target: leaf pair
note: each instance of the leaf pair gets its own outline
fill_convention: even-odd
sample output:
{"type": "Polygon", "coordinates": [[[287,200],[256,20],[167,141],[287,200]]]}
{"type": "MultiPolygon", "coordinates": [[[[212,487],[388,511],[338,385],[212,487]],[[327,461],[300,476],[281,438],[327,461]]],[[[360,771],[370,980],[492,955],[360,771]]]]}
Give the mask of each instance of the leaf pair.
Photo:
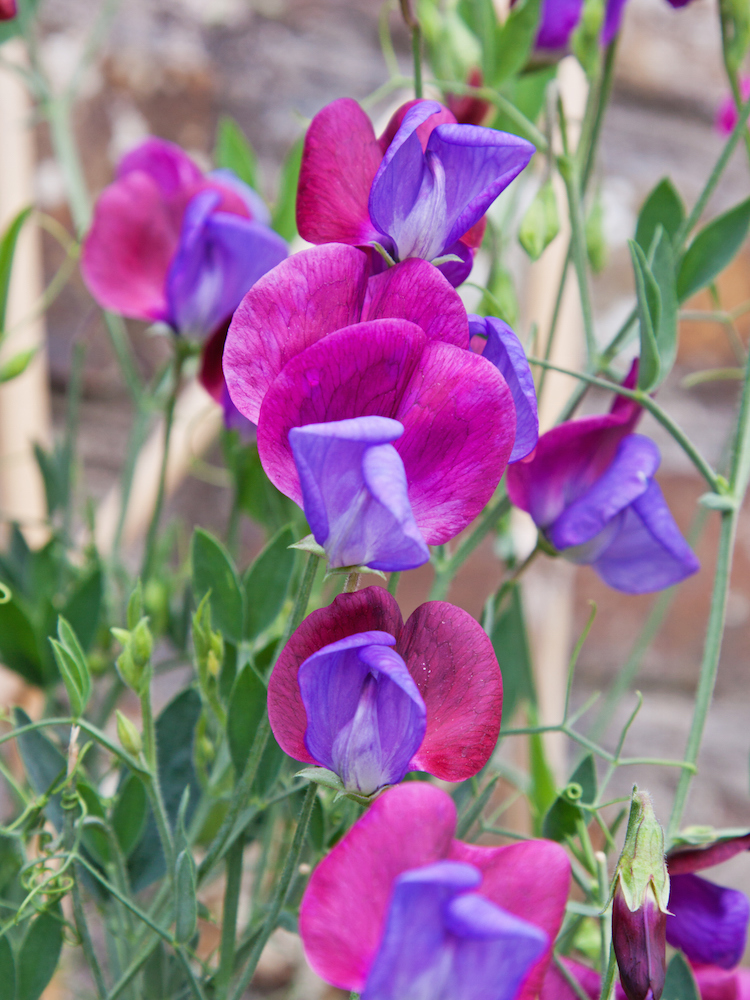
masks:
{"type": "Polygon", "coordinates": [[[74,631],[64,617],[58,616],[58,639],[50,638],[55,658],[69,698],[72,714],[76,719],[83,715],[91,694],[91,678],[86,656],[74,631]]]}

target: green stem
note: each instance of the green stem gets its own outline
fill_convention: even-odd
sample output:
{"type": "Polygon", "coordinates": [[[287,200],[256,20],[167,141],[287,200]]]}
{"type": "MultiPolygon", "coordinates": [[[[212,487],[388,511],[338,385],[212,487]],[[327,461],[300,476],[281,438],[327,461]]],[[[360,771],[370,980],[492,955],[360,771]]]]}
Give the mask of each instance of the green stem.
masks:
{"type": "Polygon", "coordinates": [[[580,180],[574,160],[565,156],[558,159],[558,166],[566,188],[571,226],[571,243],[572,257],[578,283],[589,367],[593,367],[597,354],[592,305],[588,281],[588,270],[585,231],[580,193],[580,180]]]}
{"type": "Polygon", "coordinates": [[[390,573],[387,586],[387,590],[390,595],[395,597],[396,595],[401,572],[397,571],[390,573]]]}
{"type": "Polygon", "coordinates": [[[443,91],[459,95],[469,95],[488,102],[512,120],[521,135],[533,143],[539,153],[546,153],[549,148],[549,144],[543,133],[509,100],[501,94],[487,87],[475,87],[460,81],[437,79],[433,83],[443,91]]]}
{"type": "Polygon", "coordinates": [[[455,575],[466,560],[501,519],[510,509],[510,501],[505,493],[493,504],[486,509],[479,522],[469,536],[461,543],[450,557],[438,566],[429,597],[430,600],[444,600],[455,575]]]}
{"type": "Polygon", "coordinates": [[[146,783],[170,879],[174,876],[174,867],[175,861],[174,844],[165,808],[159,780],[155,727],[150,696],[150,685],[147,685],[141,696],[143,739],[143,753],[149,768],[149,776],[146,783]]]}
{"type": "Polygon", "coordinates": [[[227,853],[226,864],[226,884],[223,908],[219,966],[216,977],[216,996],[222,1000],[228,995],[234,963],[237,919],[243,869],[244,847],[244,836],[240,835],[227,853]]]}
{"type": "Polygon", "coordinates": [[[86,919],[79,886],[81,866],[74,863],[74,870],[75,874],[71,891],[72,898],[74,919],[77,932],[81,940],[81,944],[86,961],[92,973],[96,987],[97,995],[101,998],[105,998],[107,994],[107,988],[102,971],[95,952],[86,919]]]}
{"type": "MultiPolygon", "coordinates": [[[[42,110],[48,121],[56,160],[60,167],[65,179],[70,209],[76,231],[80,238],[84,235],[90,225],[91,208],[78,149],[76,145],[71,118],[69,101],[64,98],[49,98],[42,102],[42,110]]],[[[46,90],[46,80],[44,84],[46,90]]]]}
{"type": "Polygon", "coordinates": [[[251,981],[256,969],[261,954],[271,934],[276,928],[278,917],[285,902],[299,863],[299,859],[305,842],[308,825],[317,794],[317,785],[311,782],[306,792],[294,837],[285,861],[284,867],[269,907],[262,931],[255,942],[249,957],[247,965],[232,996],[232,1000],[240,1000],[251,981]]]}
{"type": "Polygon", "coordinates": [[[423,97],[421,43],[421,26],[412,9],[411,0],[399,0],[403,19],[412,34],[412,49],[414,73],[414,82],[415,98],[419,99],[423,97]]]}

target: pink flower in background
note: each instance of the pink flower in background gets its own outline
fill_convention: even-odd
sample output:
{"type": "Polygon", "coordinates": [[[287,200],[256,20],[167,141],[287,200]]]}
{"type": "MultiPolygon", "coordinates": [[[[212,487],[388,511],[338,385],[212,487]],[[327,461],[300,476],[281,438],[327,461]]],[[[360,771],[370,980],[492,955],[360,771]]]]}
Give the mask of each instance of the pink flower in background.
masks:
{"type": "Polygon", "coordinates": [[[17,5],[16,0],[0,0],[0,21],[6,21],[15,18],[17,14],[17,5]]]}
{"type": "MultiPolygon", "coordinates": [[[[715,126],[717,130],[721,135],[728,136],[734,129],[738,120],[738,109],[732,94],[727,94],[718,106],[715,119],[715,126]]],[[[740,91],[743,102],[750,97],[750,76],[744,74],[740,80],[740,91]]]]}

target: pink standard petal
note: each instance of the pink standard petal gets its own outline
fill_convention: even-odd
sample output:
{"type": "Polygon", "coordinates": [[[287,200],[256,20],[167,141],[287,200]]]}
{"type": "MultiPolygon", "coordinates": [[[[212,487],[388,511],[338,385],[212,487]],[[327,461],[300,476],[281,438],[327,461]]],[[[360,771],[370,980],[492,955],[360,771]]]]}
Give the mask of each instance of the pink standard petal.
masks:
{"type": "Polygon", "coordinates": [[[382,155],[369,118],[355,100],[342,98],[324,107],[313,119],[306,134],[297,195],[297,225],[301,236],[310,242],[318,244],[333,242],[362,244],[382,238],[369,219],[368,202],[370,188],[381,161],[382,155]]]}
{"type": "Polygon", "coordinates": [[[533,840],[496,848],[477,846],[453,840],[449,859],[471,863],[481,870],[484,877],[479,892],[509,912],[530,922],[545,931],[549,937],[548,948],[532,969],[516,1000],[531,1000],[538,995],[551,958],[553,945],[563,919],[570,886],[570,863],[564,850],[560,845],[546,840],[533,840]]]}
{"type": "Polygon", "coordinates": [[[381,587],[369,587],[359,592],[339,595],[329,606],[312,612],[293,633],[275,665],[268,684],[268,704],[269,720],[277,742],[288,755],[303,762],[314,763],[304,744],[304,734],[308,724],[297,678],[299,667],[310,656],[325,646],[356,633],[374,631],[386,632],[397,638],[404,624],[396,600],[381,587]]]}
{"type": "Polygon", "coordinates": [[[421,259],[411,258],[369,279],[362,314],[362,320],[382,318],[399,318],[415,323],[423,329],[429,339],[440,340],[465,349],[469,342],[468,319],[464,305],[454,288],[433,265],[421,259]]]}
{"type": "Polygon", "coordinates": [[[402,872],[435,862],[447,856],[456,822],[455,804],[447,793],[424,782],[409,782],[386,791],[318,866],[311,877],[300,907],[299,928],[307,959],[317,974],[336,987],[360,993],[380,944],[394,879],[402,872]]]}
{"type": "Polygon", "coordinates": [[[404,660],[424,700],[427,711],[427,728],[424,740],[411,763],[411,768],[429,772],[442,780],[462,781],[476,774],[487,762],[495,747],[500,729],[502,705],[502,677],[490,640],[482,628],[467,612],[446,602],[428,602],[417,608],[407,621],[395,647],[404,660]]]}
{"type": "Polygon", "coordinates": [[[224,355],[224,373],[233,402],[247,418],[257,423],[263,398],[273,381],[290,359],[323,337],[359,320],[366,287],[368,267],[366,254],[340,243],[295,253],[258,281],[245,296],[234,315],[227,337],[224,355]]]}
{"type": "Polygon", "coordinates": [[[166,278],[169,266],[178,246],[180,220],[168,211],[155,179],[143,172],[137,171],[128,174],[105,189],[97,201],[92,226],[84,242],[81,265],[83,277],[92,295],[101,306],[132,318],[155,321],[167,319],[166,278]]]}

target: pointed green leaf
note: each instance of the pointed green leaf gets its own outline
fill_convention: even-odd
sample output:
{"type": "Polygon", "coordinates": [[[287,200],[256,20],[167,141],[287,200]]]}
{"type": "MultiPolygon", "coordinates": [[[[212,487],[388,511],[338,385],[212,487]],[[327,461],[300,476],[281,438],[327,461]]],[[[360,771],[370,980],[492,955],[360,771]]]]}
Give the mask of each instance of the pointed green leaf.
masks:
{"type": "MultiPolygon", "coordinates": [[[[66,772],[67,762],[65,757],[57,747],[38,729],[21,734],[17,739],[17,743],[29,782],[36,795],[45,795],[66,772]]],[[[61,793],[59,792],[50,798],[45,808],[45,814],[58,831],[62,831],[64,815],[61,800],[61,793]]],[[[29,725],[31,721],[26,713],[19,707],[13,711],[17,728],[29,725]]]]}
{"type": "Polygon", "coordinates": [[[219,121],[214,158],[217,167],[230,170],[241,180],[257,192],[259,188],[258,177],[258,164],[255,152],[236,121],[231,116],[223,115],[219,121]]]}
{"type": "Polygon", "coordinates": [[[661,299],[659,289],[644,253],[636,241],[630,240],[629,243],[635,279],[640,329],[640,360],[637,387],[647,392],[659,383],[660,363],[656,338],[661,312],[661,299]]]}
{"type": "Polygon", "coordinates": [[[17,1000],[38,1000],[51,980],[57,966],[63,939],[63,924],[62,917],[57,906],[41,914],[32,921],[25,936],[19,952],[17,966],[17,1000]]]}
{"type": "Polygon", "coordinates": [[[287,526],[279,531],[263,550],[246,573],[244,580],[246,599],[245,639],[253,639],[272,624],[281,610],[287,595],[296,559],[294,551],[288,547],[294,542],[294,535],[291,527],[287,526]]]}
{"type": "Polygon", "coordinates": [[[495,51],[495,74],[490,86],[498,87],[502,83],[516,75],[525,65],[532,50],[537,31],[540,16],[541,0],[524,0],[514,5],[506,21],[498,30],[495,51]]]}
{"type": "MultiPolygon", "coordinates": [[[[4,333],[10,280],[15,251],[19,235],[24,224],[28,219],[32,211],[32,207],[27,207],[19,212],[13,219],[5,231],[0,242],[0,337],[4,333]]],[[[0,41],[3,37],[0,33],[0,41]]]]}
{"type": "Polygon", "coordinates": [[[112,812],[111,823],[123,854],[127,859],[137,845],[143,833],[146,822],[148,802],[146,789],[142,781],[134,773],[122,780],[112,812]]]}
{"type": "Polygon", "coordinates": [[[24,679],[33,684],[44,686],[48,680],[38,645],[36,633],[31,621],[24,608],[22,601],[14,594],[10,601],[0,604],[0,661],[7,667],[21,675],[24,679]]]}
{"type": "Polygon", "coordinates": [[[678,952],[671,960],[668,966],[661,1000],[700,1000],[700,994],[691,968],[683,954],[678,952]]]}
{"type": "Polygon", "coordinates": [[[519,588],[515,585],[511,592],[507,608],[494,624],[490,637],[502,671],[503,679],[503,722],[509,726],[518,707],[524,703],[536,704],[536,694],[532,671],[531,659],[519,588]]]}
{"type": "Polygon", "coordinates": [[[69,594],[61,612],[74,631],[83,650],[88,651],[93,644],[99,627],[104,589],[104,581],[101,567],[97,564],[78,580],[69,594]]]}
{"type": "Polygon", "coordinates": [[[344,786],[339,776],[334,772],[322,767],[308,767],[296,772],[295,777],[302,777],[317,784],[339,791],[344,791],[344,786]]]}
{"type": "Polygon", "coordinates": [[[185,849],[180,852],[177,858],[175,873],[175,906],[176,910],[175,929],[175,939],[180,943],[188,943],[195,933],[197,926],[196,873],[194,860],[189,850],[185,849]]]}
{"type": "Polygon", "coordinates": [[[241,775],[247,761],[258,726],[265,711],[267,695],[265,686],[249,664],[245,664],[235,681],[230,699],[227,721],[227,737],[232,761],[237,775],[241,775]]]}
{"type": "Polygon", "coordinates": [[[281,237],[289,242],[297,235],[296,216],[296,206],[297,192],[304,140],[300,138],[291,148],[283,164],[280,177],[277,199],[274,205],[272,215],[272,227],[281,237]]]}
{"type": "Polygon", "coordinates": [[[32,361],[37,352],[36,347],[18,353],[0,365],[0,384],[10,381],[23,373],[32,361]]]}
{"type": "Polygon", "coordinates": [[[50,642],[52,646],[55,658],[69,698],[71,713],[74,718],[79,718],[83,713],[85,706],[78,667],[73,656],[67,651],[63,645],[54,638],[50,637],[50,642]]]}
{"type": "Polygon", "coordinates": [[[233,562],[224,546],[215,537],[198,527],[193,534],[191,549],[192,577],[194,596],[198,602],[210,591],[210,603],[213,623],[227,639],[237,644],[243,639],[243,596],[241,584],[233,562]]]}
{"type": "Polygon", "coordinates": [[[682,302],[713,281],[731,262],[740,248],[747,234],[750,223],[750,197],[733,208],[714,219],[703,228],[694,239],[684,254],[679,269],[677,284],[678,299],[682,302]]]}
{"type": "Polygon", "coordinates": [[[326,841],[325,834],[325,815],[320,798],[316,798],[313,805],[308,827],[308,838],[313,848],[316,852],[320,853],[324,850],[326,841]]]}
{"type": "Polygon", "coordinates": [[[1,982],[9,1000],[14,1000],[16,993],[16,977],[15,960],[13,950],[8,935],[0,936],[0,984],[1,982]]]}
{"type": "Polygon", "coordinates": [[[649,254],[657,228],[660,224],[672,241],[685,218],[685,209],[679,194],[670,179],[665,177],[658,183],[645,200],[638,217],[635,239],[645,253],[649,254]]]}
{"type": "Polygon", "coordinates": [[[678,306],[675,263],[670,239],[663,227],[659,226],[655,234],[654,241],[649,257],[651,271],[659,289],[661,306],[656,334],[656,341],[659,358],[659,383],[663,382],[673,367],[677,352],[678,338],[678,306]]]}

